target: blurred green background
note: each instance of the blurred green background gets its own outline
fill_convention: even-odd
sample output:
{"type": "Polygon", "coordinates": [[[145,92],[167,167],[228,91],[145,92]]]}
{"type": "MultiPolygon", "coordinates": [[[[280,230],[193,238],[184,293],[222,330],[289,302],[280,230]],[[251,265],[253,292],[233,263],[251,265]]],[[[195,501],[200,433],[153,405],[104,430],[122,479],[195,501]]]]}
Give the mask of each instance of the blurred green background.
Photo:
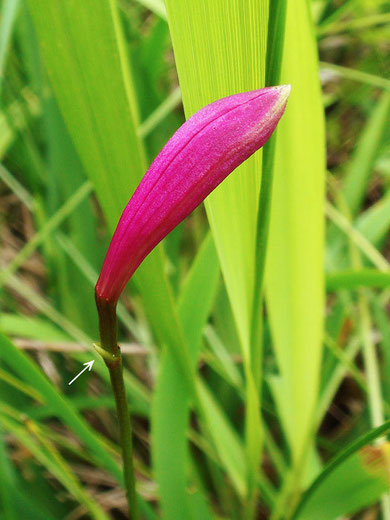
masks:
{"type": "MultiPolygon", "coordinates": [[[[125,292],[118,309],[120,338],[125,359],[125,376],[134,428],[135,462],[144,518],[188,519],[290,518],[304,491],[328,461],[358,437],[389,418],[390,392],[390,269],[390,2],[379,0],[289,0],[284,37],[280,25],[268,23],[268,1],[258,0],[201,2],[169,0],[166,8],[161,0],[63,0],[2,0],[0,10],[0,235],[1,245],[0,304],[0,519],[125,519],[126,501],[121,485],[120,460],[114,406],[105,365],[97,358],[92,373],[83,374],[72,387],[67,384],[95,354],[91,345],[98,335],[93,289],[112,233],[123,208],[152,159],[189,114],[214,99],[236,91],[262,87],[271,77],[292,84],[291,106],[278,136],[274,166],[275,180],[266,281],[267,300],[259,313],[256,345],[250,342],[252,300],[256,287],[256,214],[263,167],[260,153],[206,203],[181,224],[146,261],[125,292]],[[172,352],[182,346],[182,334],[199,369],[203,395],[203,417],[191,410],[172,352]],[[275,69],[266,66],[267,40],[269,49],[286,44],[275,69]],[[324,149],[322,112],[325,116],[326,145],[324,149]],[[323,252],[322,223],[327,225],[323,252]],[[324,181],[327,199],[322,209],[324,181]]],[[[341,464],[311,493],[297,518],[319,520],[342,518],[390,519],[390,506],[385,496],[389,478],[388,443],[363,448],[341,464]]]]}

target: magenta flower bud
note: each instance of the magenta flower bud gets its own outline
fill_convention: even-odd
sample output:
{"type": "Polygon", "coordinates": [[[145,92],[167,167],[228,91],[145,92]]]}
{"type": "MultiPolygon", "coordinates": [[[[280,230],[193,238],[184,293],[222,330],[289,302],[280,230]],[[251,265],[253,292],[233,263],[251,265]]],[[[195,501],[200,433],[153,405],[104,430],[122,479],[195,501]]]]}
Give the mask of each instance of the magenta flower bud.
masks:
{"type": "Polygon", "coordinates": [[[187,216],[238,166],[266,143],[273,132],[284,111],[290,91],[290,85],[266,88],[230,96],[216,101],[198,111],[183,124],[162,149],[146,173],[123,212],[109,247],[95,290],[97,299],[108,304],[115,304],[127,283],[139,265],[157,244],[187,216]]]}

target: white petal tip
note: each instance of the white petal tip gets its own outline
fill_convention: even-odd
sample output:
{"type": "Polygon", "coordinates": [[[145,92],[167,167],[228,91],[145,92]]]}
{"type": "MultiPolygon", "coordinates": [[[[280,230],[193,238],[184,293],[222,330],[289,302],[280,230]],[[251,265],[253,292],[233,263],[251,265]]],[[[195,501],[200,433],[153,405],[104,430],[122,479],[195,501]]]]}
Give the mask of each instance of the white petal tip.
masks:
{"type": "Polygon", "coordinates": [[[277,87],[283,97],[286,99],[289,97],[291,90],[291,85],[289,84],[287,85],[282,85],[277,87]]]}

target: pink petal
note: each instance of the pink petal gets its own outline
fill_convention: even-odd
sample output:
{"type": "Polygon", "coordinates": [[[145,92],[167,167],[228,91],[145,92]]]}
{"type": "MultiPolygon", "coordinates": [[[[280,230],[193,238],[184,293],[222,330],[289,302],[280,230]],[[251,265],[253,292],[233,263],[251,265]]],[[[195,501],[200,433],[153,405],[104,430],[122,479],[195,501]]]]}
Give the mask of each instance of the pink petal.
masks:
{"type": "Polygon", "coordinates": [[[143,260],[158,243],[187,216],[238,166],[266,143],[273,132],[284,111],[290,91],[290,85],[266,88],[222,98],[201,109],[185,122],[171,138],[158,155],[146,173],[124,210],[112,239],[96,287],[96,297],[100,300],[115,303],[132,275],[143,260]]]}

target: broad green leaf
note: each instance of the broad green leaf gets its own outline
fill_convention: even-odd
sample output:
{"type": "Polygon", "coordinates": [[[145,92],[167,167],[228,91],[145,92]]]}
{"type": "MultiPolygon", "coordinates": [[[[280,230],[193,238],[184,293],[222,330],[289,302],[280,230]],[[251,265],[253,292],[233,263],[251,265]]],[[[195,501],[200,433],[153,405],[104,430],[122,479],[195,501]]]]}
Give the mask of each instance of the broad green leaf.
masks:
{"type": "MultiPolygon", "coordinates": [[[[205,2],[200,5],[196,0],[191,0],[184,3],[180,0],[167,0],[166,5],[185,112],[187,118],[203,106],[217,99],[228,95],[264,87],[267,36],[268,30],[268,0],[237,0],[205,2]]],[[[262,164],[262,152],[257,152],[224,181],[206,200],[206,209],[220,261],[222,271],[238,331],[245,364],[246,388],[246,455],[249,466],[248,481],[255,482],[253,472],[257,471],[261,442],[259,395],[250,364],[250,344],[255,266],[256,226],[262,164]]]]}
{"type": "Polygon", "coordinates": [[[298,461],[307,442],[318,391],[322,341],[324,306],[324,275],[323,270],[324,238],[324,195],[325,159],[324,119],[318,75],[318,62],[311,18],[306,0],[301,0],[294,2],[288,2],[284,51],[281,75],[281,83],[291,84],[292,90],[285,114],[278,126],[274,165],[274,184],[266,280],[267,303],[274,347],[281,376],[276,399],[285,432],[289,442],[294,460],[298,461]]]}
{"type": "MultiPolygon", "coordinates": [[[[128,67],[119,17],[113,0],[104,0],[98,3],[90,0],[80,3],[69,0],[55,4],[49,0],[30,0],[28,5],[34,21],[42,54],[57,101],[85,170],[95,189],[111,231],[113,231],[124,207],[145,171],[146,166],[142,144],[137,135],[138,116],[131,75],[128,67]]],[[[143,263],[135,276],[145,300],[145,308],[158,340],[170,347],[174,345],[178,359],[182,359],[184,368],[186,353],[179,339],[175,325],[176,319],[172,297],[166,276],[162,249],[158,246],[143,263]]]]}
{"type": "MultiPolygon", "coordinates": [[[[69,0],[60,3],[43,0],[27,2],[36,28],[41,52],[56,98],[77,150],[84,164],[85,169],[94,185],[105,215],[112,229],[137,182],[141,177],[145,167],[142,149],[136,134],[137,115],[134,111],[134,98],[128,99],[125,80],[122,74],[121,57],[112,12],[108,1],[96,3],[90,0],[80,3],[69,0]]],[[[133,95],[130,88],[129,96],[133,95]]]]}
{"type": "MultiPolygon", "coordinates": [[[[266,0],[236,0],[207,2],[167,0],[167,10],[185,111],[187,117],[203,106],[221,97],[258,88],[264,86],[268,4],[266,0]]],[[[249,356],[249,342],[251,310],[253,294],[255,240],[257,207],[261,176],[261,151],[249,159],[206,200],[206,208],[221,264],[222,270],[245,354],[249,356]]]]}

